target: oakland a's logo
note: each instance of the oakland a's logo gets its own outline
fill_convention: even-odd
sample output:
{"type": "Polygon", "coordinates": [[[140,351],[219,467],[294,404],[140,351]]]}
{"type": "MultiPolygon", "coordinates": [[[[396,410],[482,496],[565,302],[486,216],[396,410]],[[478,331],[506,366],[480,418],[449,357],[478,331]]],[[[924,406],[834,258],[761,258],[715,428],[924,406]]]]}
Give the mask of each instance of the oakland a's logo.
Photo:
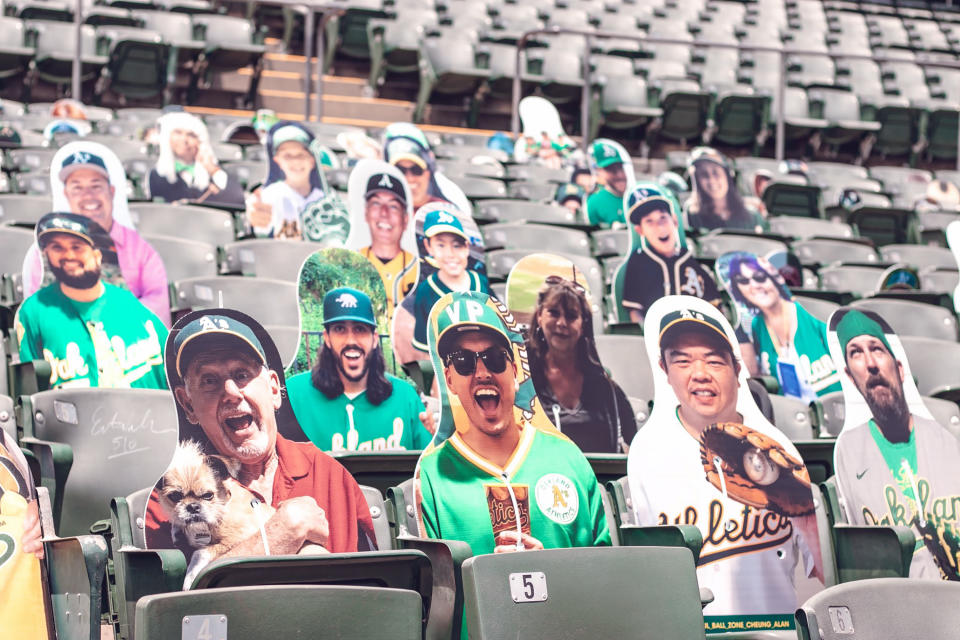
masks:
{"type": "Polygon", "coordinates": [[[90,159],[90,153],[82,151],[77,151],[79,152],[74,153],[69,164],[85,164],[89,163],[90,159]]]}
{"type": "Polygon", "coordinates": [[[220,318],[212,318],[209,316],[204,316],[200,318],[200,326],[203,331],[212,331],[229,329],[229,325],[226,319],[220,318]]]}
{"type": "Polygon", "coordinates": [[[577,516],[579,508],[579,497],[575,486],[571,480],[562,474],[551,473],[543,476],[538,480],[535,489],[535,495],[537,504],[542,513],[552,520],[563,525],[571,523],[577,516]]]}
{"type": "Polygon", "coordinates": [[[357,298],[351,294],[344,292],[339,295],[336,299],[336,301],[341,307],[346,308],[356,308],[358,303],[357,298]]]}
{"type": "Polygon", "coordinates": [[[378,187],[379,186],[385,187],[389,189],[393,189],[393,185],[390,176],[387,174],[382,174],[382,176],[378,183],[378,187]]]}
{"type": "Polygon", "coordinates": [[[442,211],[438,214],[437,223],[453,223],[455,220],[453,216],[446,212],[442,211]]]}

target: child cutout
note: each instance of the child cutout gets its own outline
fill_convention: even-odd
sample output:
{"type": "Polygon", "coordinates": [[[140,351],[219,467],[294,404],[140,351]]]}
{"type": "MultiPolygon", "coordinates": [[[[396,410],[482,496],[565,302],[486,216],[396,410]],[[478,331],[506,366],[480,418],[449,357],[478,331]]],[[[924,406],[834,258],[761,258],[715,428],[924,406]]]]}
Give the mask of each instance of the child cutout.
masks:
{"type": "Polygon", "coordinates": [[[618,269],[617,280],[623,279],[619,297],[620,304],[629,314],[630,322],[642,323],[647,309],[658,299],[667,295],[685,294],[704,299],[716,306],[720,304],[720,294],[714,281],[707,270],[701,266],[689,249],[681,249],[678,220],[671,200],[657,184],[647,182],[637,184],[624,195],[624,209],[633,229],[642,239],[641,246],[635,247],[625,263],[618,269]]]}
{"type": "Polygon", "coordinates": [[[427,254],[436,267],[436,271],[420,282],[416,289],[414,306],[415,324],[413,346],[425,354],[430,350],[427,344],[427,320],[433,306],[443,295],[456,291],[473,291],[489,294],[489,283],[484,275],[468,268],[470,253],[469,239],[459,218],[452,208],[442,203],[424,212],[424,244],[427,254]]]}

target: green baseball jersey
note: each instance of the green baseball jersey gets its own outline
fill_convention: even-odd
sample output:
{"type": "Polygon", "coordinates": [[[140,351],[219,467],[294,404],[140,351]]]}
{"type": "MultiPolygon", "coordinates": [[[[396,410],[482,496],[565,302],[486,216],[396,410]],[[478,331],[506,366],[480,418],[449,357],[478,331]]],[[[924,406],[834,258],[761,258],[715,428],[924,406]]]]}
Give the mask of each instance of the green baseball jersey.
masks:
{"type": "MultiPolygon", "coordinates": [[[[466,541],[475,555],[493,553],[495,545],[494,530],[517,529],[517,519],[522,529],[540,541],[546,549],[610,545],[610,536],[596,478],[591,466],[577,446],[562,434],[542,431],[527,423],[522,430],[518,446],[505,466],[501,468],[479,456],[456,433],[420,457],[417,474],[420,485],[418,516],[424,537],[466,541]],[[514,509],[514,499],[520,513],[514,509]]],[[[467,639],[466,620],[464,616],[460,638],[467,639]]]]}
{"type": "Polygon", "coordinates": [[[605,188],[600,188],[588,197],[587,204],[588,221],[593,225],[610,227],[614,222],[625,222],[623,210],[622,197],[617,196],[605,188]]]}
{"type": "MultiPolygon", "coordinates": [[[[428,318],[434,304],[447,293],[454,292],[439,277],[438,272],[434,272],[419,284],[416,291],[414,304],[415,326],[413,346],[422,351],[428,352],[427,337],[428,318]]],[[[489,294],[488,280],[478,272],[471,270],[466,271],[469,278],[469,290],[489,294]]]]}
{"type": "Polygon", "coordinates": [[[425,448],[432,438],[419,419],[419,415],[425,408],[416,391],[411,385],[389,374],[385,375],[394,387],[391,395],[378,405],[371,404],[365,391],[351,399],[344,393],[330,400],[313,385],[310,371],[287,378],[287,393],[300,426],[311,441],[320,449],[326,451],[356,451],[417,450],[425,448]]]}
{"type": "Polygon", "coordinates": [[[59,283],[53,283],[35,293],[20,305],[15,321],[21,362],[43,358],[51,364],[51,387],[88,387],[167,388],[163,359],[163,349],[167,336],[167,330],[157,316],[143,305],[130,291],[108,283],[103,283],[104,291],[100,297],[90,302],[80,302],[70,299],[62,293],[59,283]]]}
{"type": "Polygon", "coordinates": [[[824,394],[841,389],[840,376],[829,352],[826,334],[826,324],[810,314],[801,305],[796,304],[797,325],[791,343],[786,349],[777,344],[767,328],[762,315],[755,316],[752,322],[752,332],[760,357],[760,365],[762,374],[776,376],[779,380],[778,369],[778,361],[782,359],[796,368],[802,392],[801,396],[806,400],[811,401],[824,394]]]}

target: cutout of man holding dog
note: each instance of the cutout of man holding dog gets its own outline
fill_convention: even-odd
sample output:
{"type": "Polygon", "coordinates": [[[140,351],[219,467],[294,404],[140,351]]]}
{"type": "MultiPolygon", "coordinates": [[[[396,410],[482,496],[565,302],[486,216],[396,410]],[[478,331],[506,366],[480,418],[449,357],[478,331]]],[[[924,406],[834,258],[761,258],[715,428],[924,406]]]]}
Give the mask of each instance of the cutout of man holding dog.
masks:
{"type": "Polygon", "coordinates": [[[170,467],[155,487],[147,506],[145,537],[149,548],[180,548],[190,561],[185,586],[189,586],[204,565],[218,557],[292,554],[312,543],[332,553],[376,549],[368,506],[356,481],[341,465],[309,443],[291,441],[278,434],[278,420],[295,420],[284,397],[284,379],[279,355],[268,335],[254,320],[236,311],[218,309],[191,313],[176,324],[167,343],[166,362],[180,418],[180,444],[170,467]]]}

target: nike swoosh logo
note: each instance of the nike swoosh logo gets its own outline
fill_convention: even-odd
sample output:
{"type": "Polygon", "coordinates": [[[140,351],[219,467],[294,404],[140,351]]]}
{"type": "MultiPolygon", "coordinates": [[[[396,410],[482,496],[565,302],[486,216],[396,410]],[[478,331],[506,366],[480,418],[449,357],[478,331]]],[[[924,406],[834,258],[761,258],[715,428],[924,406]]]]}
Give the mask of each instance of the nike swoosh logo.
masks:
{"type": "Polygon", "coordinates": [[[856,474],[856,476],[858,480],[862,478],[868,470],[869,469],[866,469],[861,472],[856,474]]]}

